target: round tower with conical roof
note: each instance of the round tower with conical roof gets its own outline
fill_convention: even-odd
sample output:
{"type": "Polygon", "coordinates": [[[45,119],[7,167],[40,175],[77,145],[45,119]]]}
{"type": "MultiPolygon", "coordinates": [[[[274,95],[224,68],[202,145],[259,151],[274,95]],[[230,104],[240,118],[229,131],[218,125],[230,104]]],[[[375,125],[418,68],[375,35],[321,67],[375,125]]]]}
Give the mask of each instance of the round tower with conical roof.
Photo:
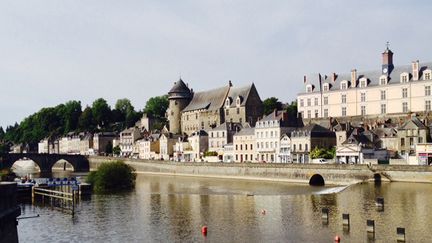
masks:
{"type": "Polygon", "coordinates": [[[181,113],[184,108],[189,104],[193,96],[192,92],[184,82],[180,78],[179,81],[175,82],[173,87],[168,93],[169,107],[167,111],[167,116],[169,123],[169,129],[171,133],[177,134],[181,133],[181,113]]]}

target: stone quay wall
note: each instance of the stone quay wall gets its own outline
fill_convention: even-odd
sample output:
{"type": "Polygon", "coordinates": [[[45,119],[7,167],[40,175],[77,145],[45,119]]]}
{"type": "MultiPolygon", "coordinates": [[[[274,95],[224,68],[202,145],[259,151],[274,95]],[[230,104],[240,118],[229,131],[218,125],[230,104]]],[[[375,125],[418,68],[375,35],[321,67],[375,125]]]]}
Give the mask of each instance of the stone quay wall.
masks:
{"type": "Polygon", "coordinates": [[[382,181],[394,181],[415,182],[432,183],[432,166],[414,166],[400,165],[396,166],[386,165],[364,165],[330,164],[276,164],[254,163],[215,163],[193,162],[189,163],[166,161],[155,161],[106,157],[89,157],[91,171],[96,169],[100,164],[109,161],[121,160],[135,168],[137,173],[160,174],[186,176],[213,177],[221,178],[242,179],[292,182],[301,183],[309,183],[312,176],[317,174],[322,176],[326,184],[341,185],[348,185],[368,181],[375,180],[378,174],[382,181]]]}
{"type": "Polygon", "coordinates": [[[18,242],[17,225],[17,217],[21,214],[21,210],[19,206],[17,206],[17,184],[15,183],[4,182],[0,182],[0,242],[14,243],[18,242]]]}

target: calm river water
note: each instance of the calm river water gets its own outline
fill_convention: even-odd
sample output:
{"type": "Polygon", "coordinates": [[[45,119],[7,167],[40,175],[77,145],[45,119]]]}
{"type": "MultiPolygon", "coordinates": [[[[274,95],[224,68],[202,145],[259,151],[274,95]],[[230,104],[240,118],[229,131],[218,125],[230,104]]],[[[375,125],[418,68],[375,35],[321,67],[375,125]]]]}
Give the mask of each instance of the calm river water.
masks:
{"type": "Polygon", "coordinates": [[[129,193],[110,195],[93,195],[90,200],[80,202],[75,217],[49,208],[22,204],[22,216],[30,216],[40,214],[39,218],[20,220],[18,227],[20,242],[332,242],[335,235],[341,236],[343,242],[396,242],[396,227],[406,227],[407,242],[431,242],[432,209],[432,184],[384,183],[378,186],[371,183],[352,186],[338,193],[324,194],[334,188],[319,188],[285,183],[255,182],[251,181],[150,175],[139,174],[137,178],[136,189],[129,193]],[[366,219],[375,219],[376,229],[375,241],[368,238],[366,231],[366,219]],[[344,231],[342,225],[342,213],[349,213],[351,218],[351,227],[349,231],[344,231]],[[321,210],[324,206],[330,209],[329,224],[325,226],[321,219],[321,210]],[[385,197],[385,211],[379,212],[374,204],[377,196],[385,197]],[[208,237],[201,236],[201,228],[204,224],[208,226],[208,237]],[[255,196],[245,196],[252,192],[255,196]]]}

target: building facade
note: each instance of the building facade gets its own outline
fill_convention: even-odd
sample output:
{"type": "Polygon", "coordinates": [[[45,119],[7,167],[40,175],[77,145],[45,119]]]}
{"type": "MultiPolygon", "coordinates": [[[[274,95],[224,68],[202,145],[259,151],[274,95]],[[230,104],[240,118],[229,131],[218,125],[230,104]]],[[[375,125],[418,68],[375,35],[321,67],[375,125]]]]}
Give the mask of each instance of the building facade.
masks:
{"type": "Polygon", "coordinates": [[[390,115],[401,115],[413,112],[431,112],[431,107],[432,95],[431,91],[432,81],[432,63],[426,63],[422,64],[418,61],[411,62],[411,65],[401,66],[393,66],[393,53],[388,47],[382,54],[382,64],[380,70],[365,72],[361,72],[354,69],[349,74],[339,74],[333,73],[329,75],[322,75],[318,74],[304,77],[304,92],[299,93],[297,98],[299,114],[305,119],[335,117],[350,117],[354,116],[373,117],[384,117],[390,115]]]}

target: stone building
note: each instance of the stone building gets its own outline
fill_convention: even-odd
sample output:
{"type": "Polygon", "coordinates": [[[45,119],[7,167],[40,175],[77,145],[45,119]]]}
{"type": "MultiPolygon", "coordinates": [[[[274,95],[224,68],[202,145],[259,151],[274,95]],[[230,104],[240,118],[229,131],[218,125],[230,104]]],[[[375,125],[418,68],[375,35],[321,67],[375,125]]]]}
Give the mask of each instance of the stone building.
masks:
{"type": "Polygon", "coordinates": [[[249,126],[245,126],[240,132],[236,133],[233,137],[233,147],[234,151],[233,158],[235,162],[254,162],[256,161],[256,157],[255,152],[256,154],[255,145],[256,142],[255,137],[255,129],[249,126]]]}
{"type": "Polygon", "coordinates": [[[429,129],[417,117],[413,117],[407,121],[400,127],[398,129],[397,135],[399,139],[400,145],[399,150],[402,157],[406,158],[410,155],[415,155],[416,145],[429,142],[429,129]]]}
{"type": "Polygon", "coordinates": [[[311,150],[316,147],[321,148],[333,148],[336,144],[336,140],[335,133],[328,129],[316,124],[311,124],[304,127],[294,130],[291,134],[291,138],[293,162],[298,163],[309,163],[310,161],[309,155],[311,150]]]}
{"type": "Polygon", "coordinates": [[[99,155],[106,153],[108,146],[110,146],[114,147],[113,140],[119,137],[118,136],[116,133],[112,132],[98,132],[100,133],[95,133],[93,137],[93,148],[94,154],[99,155]]]}
{"type": "Polygon", "coordinates": [[[208,131],[226,122],[235,122],[243,124],[247,122],[253,125],[262,114],[263,108],[262,103],[254,84],[237,88],[233,87],[231,82],[226,86],[210,90],[199,92],[194,92],[180,79],[169,92],[169,107],[167,111],[167,115],[170,127],[170,132],[175,133],[183,133],[189,135],[198,130],[204,130],[208,131]]]}
{"type": "Polygon", "coordinates": [[[432,63],[426,63],[422,64],[418,61],[413,61],[411,65],[399,66],[394,66],[393,61],[393,52],[387,47],[382,54],[382,64],[380,70],[362,72],[354,69],[350,73],[342,74],[332,73],[329,75],[316,74],[304,77],[304,91],[298,94],[297,100],[298,104],[298,111],[302,117],[308,119],[315,118],[338,117],[347,117],[360,116],[365,118],[372,117],[404,116],[409,112],[418,112],[422,113],[431,111],[432,93],[431,89],[432,83],[432,63]]]}
{"type": "Polygon", "coordinates": [[[271,113],[262,119],[258,121],[255,127],[255,132],[256,146],[255,150],[257,154],[257,160],[271,163],[276,162],[280,162],[278,155],[280,151],[280,141],[281,137],[284,133],[289,132],[294,129],[296,124],[291,122],[293,119],[289,119],[287,111],[278,111],[276,110],[271,113]]]}
{"type": "Polygon", "coordinates": [[[218,153],[219,160],[223,160],[224,148],[225,145],[233,142],[233,135],[237,132],[241,130],[242,126],[240,123],[229,122],[225,122],[219,126],[212,129],[208,132],[209,136],[209,151],[218,153]]]}

